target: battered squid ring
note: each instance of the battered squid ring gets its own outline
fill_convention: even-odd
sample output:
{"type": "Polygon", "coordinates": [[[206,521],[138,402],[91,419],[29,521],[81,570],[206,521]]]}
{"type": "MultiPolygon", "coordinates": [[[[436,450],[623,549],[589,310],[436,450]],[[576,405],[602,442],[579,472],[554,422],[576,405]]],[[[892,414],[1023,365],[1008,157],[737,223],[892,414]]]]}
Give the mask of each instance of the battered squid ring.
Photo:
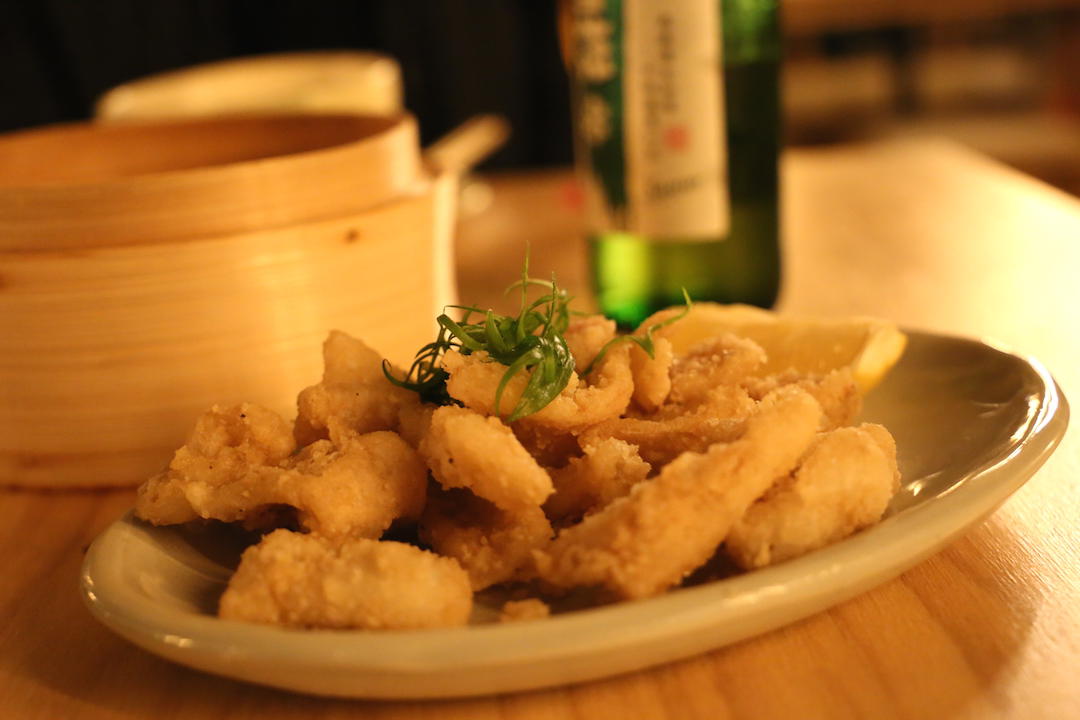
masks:
{"type": "MultiPolygon", "coordinates": [[[[629,358],[630,348],[626,343],[613,346],[589,377],[589,384],[583,384],[575,372],[565,389],[545,407],[518,421],[564,431],[578,430],[608,419],[619,417],[626,411],[633,393],[633,381],[629,358]]],[[[524,372],[516,374],[504,387],[497,412],[495,405],[496,392],[506,370],[505,366],[491,361],[484,352],[465,355],[452,351],[443,356],[443,367],[449,374],[447,389],[449,395],[471,409],[486,415],[508,414],[517,404],[530,377],[524,372]]]]}

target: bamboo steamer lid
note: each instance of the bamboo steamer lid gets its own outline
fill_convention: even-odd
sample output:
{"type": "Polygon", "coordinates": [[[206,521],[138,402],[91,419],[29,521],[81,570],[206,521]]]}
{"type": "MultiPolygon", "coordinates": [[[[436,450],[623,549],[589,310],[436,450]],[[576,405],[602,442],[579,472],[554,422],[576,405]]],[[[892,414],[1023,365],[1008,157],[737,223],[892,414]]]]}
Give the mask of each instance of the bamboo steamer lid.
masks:
{"type": "Polygon", "coordinates": [[[315,113],[319,114],[352,113],[367,115],[394,115],[403,111],[402,70],[391,56],[367,51],[337,51],[282,53],[229,59],[169,71],[137,79],[109,90],[96,102],[95,117],[99,122],[124,122],[135,120],[274,112],[315,113]]]}
{"type": "Polygon", "coordinates": [[[114,126],[72,125],[12,134],[0,138],[0,484],[39,487],[85,487],[136,484],[165,465],[200,413],[214,403],[258,402],[292,418],[296,393],[321,377],[321,341],[332,328],[350,331],[400,364],[432,336],[434,310],[450,300],[449,228],[453,217],[453,176],[429,177],[420,160],[415,122],[407,116],[386,119],[342,116],[236,118],[114,126]]]}
{"type": "Polygon", "coordinates": [[[239,117],[117,125],[68,125],[14,133],[0,137],[0,250],[33,251],[162,242],[248,232],[362,211],[415,191],[422,181],[416,124],[410,117],[382,118],[344,115],[239,117]]]}

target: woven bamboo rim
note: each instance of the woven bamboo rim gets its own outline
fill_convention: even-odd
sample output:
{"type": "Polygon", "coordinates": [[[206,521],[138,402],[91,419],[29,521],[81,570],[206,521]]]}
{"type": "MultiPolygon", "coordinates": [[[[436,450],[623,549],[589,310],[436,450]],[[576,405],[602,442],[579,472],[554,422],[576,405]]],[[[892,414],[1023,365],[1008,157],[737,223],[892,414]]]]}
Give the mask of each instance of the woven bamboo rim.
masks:
{"type": "Polygon", "coordinates": [[[387,118],[348,115],[294,115],[222,118],[113,125],[64,125],[0,135],[0,251],[32,252],[168,242],[260,231],[361,212],[413,193],[423,181],[416,123],[409,115],[387,118]]]}

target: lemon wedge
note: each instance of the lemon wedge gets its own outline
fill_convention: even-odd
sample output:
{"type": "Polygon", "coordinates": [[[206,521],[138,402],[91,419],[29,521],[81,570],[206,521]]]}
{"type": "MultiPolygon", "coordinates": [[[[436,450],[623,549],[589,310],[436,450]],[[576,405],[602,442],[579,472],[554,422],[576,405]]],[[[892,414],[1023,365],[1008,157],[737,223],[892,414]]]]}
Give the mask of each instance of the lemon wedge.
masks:
{"type": "MultiPolygon", "coordinates": [[[[727,332],[751,339],[763,347],[769,357],[762,373],[767,374],[791,369],[806,374],[820,374],[849,366],[860,389],[864,394],[877,385],[900,358],[908,338],[893,324],[879,319],[866,317],[822,318],[783,315],[747,305],[726,305],[702,302],[693,305],[687,316],[655,332],[654,336],[667,338],[672,344],[676,355],[683,354],[692,346],[708,338],[727,332]]],[[[682,312],[681,306],[658,311],[641,324],[644,328],[682,312]]]]}

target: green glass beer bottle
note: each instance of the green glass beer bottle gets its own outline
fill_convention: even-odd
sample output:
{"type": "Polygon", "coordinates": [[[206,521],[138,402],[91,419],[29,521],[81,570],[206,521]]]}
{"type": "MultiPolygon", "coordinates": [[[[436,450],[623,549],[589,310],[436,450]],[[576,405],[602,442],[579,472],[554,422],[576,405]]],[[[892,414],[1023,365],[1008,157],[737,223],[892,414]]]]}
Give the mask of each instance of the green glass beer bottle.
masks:
{"type": "Polygon", "coordinates": [[[777,0],[573,0],[568,48],[574,115],[576,164],[584,185],[589,226],[588,246],[594,287],[601,310],[624,327],[632,327],[656,310],[682,302],[682,287],[697,301],[742,302],[769,308],[776,301],[780,279],[778,204],[779,91],[780,44],[777,0]]]}

